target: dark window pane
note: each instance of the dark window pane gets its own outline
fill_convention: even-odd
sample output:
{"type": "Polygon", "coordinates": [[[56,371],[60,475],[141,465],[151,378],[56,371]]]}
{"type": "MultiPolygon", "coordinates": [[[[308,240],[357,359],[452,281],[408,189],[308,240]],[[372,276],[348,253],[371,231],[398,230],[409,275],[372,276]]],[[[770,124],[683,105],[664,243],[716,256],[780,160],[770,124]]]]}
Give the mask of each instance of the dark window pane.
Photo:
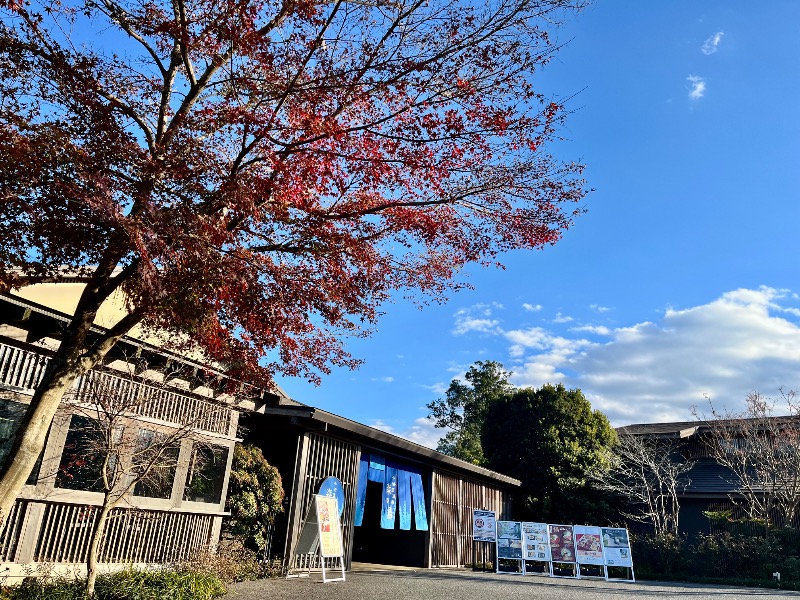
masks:
{"type": "MultiPolygon", "coordinates": [[[[27,405],[9,400],[5,399],[0,399],[0,468],[4,465],[13,444],[13,438],[20,425],[22,417],[27,409],[27,405]]],[[[26,485],[36,485],[41,465],[44,448],[26,482],[26,485]]]]}
{"type": "Polygon", "coordinates": [[[220,503],[221,495],[228,455],[228,449],[220,447],[194,444],[184,494],[184,500],[209,503],[220,503]]]}
{"type": "Polygon", "coordinates": [[[102,472],[103,458],[103,451],[97,442],[100,438],[97,423],[93,419],[73,414],[70,424],[56,478],[55,486],[59,488],[98,492],[103,492],[102,472]]]}
{"type": "Polygon", "coordinates": [[[180,447],[177,443],[166,444],[164,433],[143,429],[138,432],[137,447],[134,457],[134,471],[142,473],[141,478],[134,487],[133,495],[167,499],[171,496],[180,447]]]}
{"type": "Polygon", "coordinates": [[[27,408],[25,404],[3,399],[0,402],[0,467],[4,465],[12,446],[15,433],[18,429],[27,408]]]}

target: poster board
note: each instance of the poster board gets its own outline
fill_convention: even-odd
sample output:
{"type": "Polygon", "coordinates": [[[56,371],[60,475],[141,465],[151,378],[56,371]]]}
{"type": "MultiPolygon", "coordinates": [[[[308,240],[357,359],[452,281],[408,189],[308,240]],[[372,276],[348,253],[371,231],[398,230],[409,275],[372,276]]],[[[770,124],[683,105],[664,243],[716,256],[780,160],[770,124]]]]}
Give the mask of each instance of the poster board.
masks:
{"type": "Polygon", "coordinates": [[[581,566],[590,566],[599,567],[600,574],[588,576],[606,578],[607,574],[605,567],[601,528],[594,526],[582,526],[576,525],[574,528],[576,559],[578,566],[578,578],[582,577],[581,566]]]}
{"type": "MultiPolygon", "coordinates": [[[[629,535],[627,529],[623,528],[602,528],[603,554],[606,567],[624,567],[630,569],[631,578],[622,581],[635,581],[629,535]]],[[[608,574],[606,574],[606,579],[609,579],[608,574]]]]}
{"type": "Polygon", "coordinates": [[[319,546],[322,568],[323,582],[338,581],[345,581],[343,554],[343,547],[338,502],[336,496],[329,496],[315,495],[315,510],[318,527],[319,541],[319,546]],[[338,558],[341,566],[341,578],[327,578],[326,563],[327,558],[338,558]]]}
{"type": "Polygon", "coordinates": [[[578,569],[576,559],[574,539],[574,529],[572,525],[548,525],[549,543],[551,551],[550,574],[553,577],[577,577],[578,569]],[[574,575],[555,575],[553,563],[564,563],[574,565],[574,575]]]}
{"type": "Polygon", "coordinates": [[[509,571],[502,571],[500,568],[500,559],[520,562],[520,569],[517,573],[524,574],[523,546],[521,522],[509,521],[497,521],[497,558],[496,573],[502,573],[509,574],[509,571]]]}
{"type": "MultiPolygon", "coordinates": [[[[546,523],[522,522],[523,542],[523,553],[525,562],[538,562],[549,563],[551,560],[551,553],[550,549],[548,527],[546,523]]],[[[527,564],[524,569],[527,574],[527,564]]],[[[549,570],[549,564],[545,568],[549,570]]]]}
{"type": "Polygon", "coordinates": [[[496,513],[493,511],[475,509],[473,512],[473,541],[478,542],[489,542],[496,543],[497,537],[497,526],[496,513]]]}

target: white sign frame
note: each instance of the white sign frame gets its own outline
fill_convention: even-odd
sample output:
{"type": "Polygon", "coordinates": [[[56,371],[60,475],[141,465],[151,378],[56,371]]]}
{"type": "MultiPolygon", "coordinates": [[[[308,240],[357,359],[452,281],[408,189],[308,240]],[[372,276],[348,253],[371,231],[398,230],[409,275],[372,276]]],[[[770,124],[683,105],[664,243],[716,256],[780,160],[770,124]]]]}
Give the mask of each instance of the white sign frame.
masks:
{"type": "Polygon", "coordinates": [[[507,575],[524,575],[524,561],[523,542],[522,523],[519,521],[497,521],[496,552],[496,573],[507,575]],[[509,548],[513,546],[512,542],[518,542],[520,553],[520,558],[506,557],[500,557],[501,547],[507,547],[501,543],[507,540],[509,548]],[[500,559],[510,561],[516,561],[521,562],[519,572],[500,571],[500,559]],[[507,524],[512,526],[516,525],[519,533],[519,537],[513,537],[502,535],[501,537],[502,530],[507,528],[507,524]]]}
{"type": "Polygon", "coordinates": [[[527,562],[536,562],[545,563],[545,570],[540,572],[530,572],[539,576],[549,576],[549,564],[551,561],[551,551],[549,541],[549,529],[547,523],[533,522],[522,522],[523,548],[523,570],[524,574],[528,575],[527,562]],[[531,552],[535,553],[535,556],[530,556],[531,552]]]}
{"type": "MultiPolygon", "coordinates": [[[[568,578],[575,579],[579,578],[579,568],[576,555],[574,533],[574,525],[556,524],[548,524],[548,531],[549,543],[551,551],[550,576],[556,578],[568,578]],[[559,557],[555,557],[553,544],[554,536],[557,532],[554,532],[554,528],[567,528],[570,533],[573,560],[563,560],[563,554],[559,557]],[[554,563],[565,564],[570,564],[574,565],[575,575],[556,575],[554,571],[554,563]]],[[[565,548],[569,547],[566,540],[564,540],[563,531],[562,531],[561,539],[564,543],[559,546],[565,548]]]]}
{"type": "Polygon", "coordinates": [[[345,581],[345,575],[343,543],[338,503],[337,498],[329,496],[315,495],[314,499],[319,535],[319,549],[322,571],[323,583],[345,581]],[[341,577],[329,578],[327,574],[326,563],[327,558],[339,558],[341,577]]]}
{"type": "Polygon", "coordinates": [[[578,578],[608,579],[607,569],[605,563],[605,554],[602,542],[602,528],[598,526],[591,526],[575,525],[573,528],[578,578]],[[603,574],[598,576],[586,575],[582,575],[580,570],[581,566],[601,567],[603,574]],[[585,541],[587,537],[596,538],[596,549],[582,547],[582,542],[589,543],[585,541]],[[600,554],[592,557],[591,552],[600,554]]]}
{"type": "Polygon", "coordinates": [[[606,581],[635,582],[635,576],[629,532],[627,528],[617,527],[602,527],[602,532],[604,561],[606,569],[606,581]],[[630,578],[626,579],[622,578],[611,578],[608,574],[608,567],[620,567],[630,569],[630,578]],[[609,533],[613,531],[624,531],[624,536],[625,546],[617,539],[611,543],[612,538],[609,533]],[[621,555],[626,549],[627,557],[621,555]]]}

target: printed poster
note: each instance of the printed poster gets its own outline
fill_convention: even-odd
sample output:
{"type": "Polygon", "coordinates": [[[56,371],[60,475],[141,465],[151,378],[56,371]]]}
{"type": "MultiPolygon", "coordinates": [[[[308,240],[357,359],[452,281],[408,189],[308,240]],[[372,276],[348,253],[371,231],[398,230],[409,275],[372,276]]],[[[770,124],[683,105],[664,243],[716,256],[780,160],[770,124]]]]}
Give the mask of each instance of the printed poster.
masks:
{"type": "Polygon", "coordinates": [[[525,560],[550,562],[550,553],[548,529],[547,524],[543,523],[537,523],[523,522],[522,526],[524,546],[524,554],[525,560]]]}
{"type": "Polygon", "coordinates": [[[604,565],[604,558],[601,537],[601,527],[579,526],[575,525],[574,529],[575,545],[577,562],[580,564],[597,565],[604,565]]]}
{"type": "Polygon", "coordinates": [[[494,511],[477,510],[473,510],[473,541],[496,542],[497,531],[496,524],[496,515],[494,511]]]}
{"type": "Polygon", "coordinates": [[[628,531],[623,528],[602,528],[603,548],[605,564],[609,566],[633,567],[628,531]]]}
{"type": "Polygon", "coordinates": [[[318,526],[319,530],[320,550],[322,557],[341,557],[343,554],[343,550],[339,516],[338,504],[335,497],[321,496],[315,496],[318,526]]]}
{"type": "Polygon", "coordinates": [[[497,521],[497,554],[498,558],[513,559],[522,560],[522,535],[520,522],[497,521]]]}
{"type": "Polygon", "coordinates": [[[563,525],[548,525],[552,562],[576,563],[573,526],[563,525]]]}

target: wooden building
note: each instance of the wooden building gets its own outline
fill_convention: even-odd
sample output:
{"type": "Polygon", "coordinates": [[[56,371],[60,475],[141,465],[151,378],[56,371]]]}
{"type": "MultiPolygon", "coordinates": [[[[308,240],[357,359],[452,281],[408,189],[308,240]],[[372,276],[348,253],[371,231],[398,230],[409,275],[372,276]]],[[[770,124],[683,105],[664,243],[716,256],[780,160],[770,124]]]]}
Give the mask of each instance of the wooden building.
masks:
{"type": "Polygon", "coordinates": [[[346,567],[355,562],[422,567],[458,567],[473,563],[472,511],[477,508],[497,511],[498,519],[510,518],[513,496],[520,486],[519,480],[456,459],[388,433],[294,401],[284,396],[272,396],[270,402],[257,406],[254,412],[243,416],[243,435],[248,442],[260,445],[269,461],[280,470],[287,494],[287,511],[277,526],[275,552],[283,556],[287,566],[293,571],[319,567],[318,558],[298,545],[303,525],[313,498],[326,478],[336,476],[343,484],[345,503],[342,521],[346,567]]]}
{"type": "MultiPolygon", "coordinates": [[[[135,485],[111,515],[100,551],[100,562],[109,565],[178,562],[199,548],[217,543],[224,513],[227,485],[240,411],[255,405],[247,396],[256,390],[242,388],[243,398],[220,392],[221,376],[205,365],[133,336],[118,343],[101,366],[86,374],[63,402],[50,428],[44,452],[18,499],[0,535],[0,564],[6,575],[14,577],[42,562],[65,566],[85,561],[91,527],[104,497],[97,485],[97,476],[87,476],[86,471],[69,472],[75,462],[68,458],[82,453],[81,425],[91,391],[99,386],[124,399],[137,398],[129,424],[140,435],[154,435],[191,424],[194,434],[183,438],[174,449],[174,468],[154,486],[135,485]]],[[[24,288],[26,295],[0,295],[0,462],[7,456],[16,426],[48,364],[69,316],[69,297],[75,297],[83,284],[58,284],[58,292],[47,286],[24,288]]]]}

